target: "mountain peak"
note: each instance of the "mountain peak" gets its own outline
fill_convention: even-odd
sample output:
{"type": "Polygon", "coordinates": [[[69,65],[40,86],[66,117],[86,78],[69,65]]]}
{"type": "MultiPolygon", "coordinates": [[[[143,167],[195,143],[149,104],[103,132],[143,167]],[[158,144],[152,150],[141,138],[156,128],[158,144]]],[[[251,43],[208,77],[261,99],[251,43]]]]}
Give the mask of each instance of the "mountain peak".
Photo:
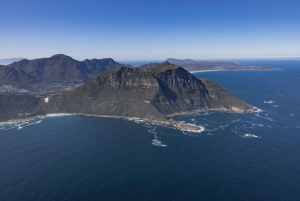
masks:
{"type": "Polygon", "coordinates": [[[101,60],[107,60],[114,61],[112,58],[104,58],[101,60]]]}
{"type": "Polygon", "coordinates": [[[67,58],[70,59],[74,59],[72,57],[62,54],[56,54],[51,57],[49,58],[52,59],[63,59],[67,58]]]}

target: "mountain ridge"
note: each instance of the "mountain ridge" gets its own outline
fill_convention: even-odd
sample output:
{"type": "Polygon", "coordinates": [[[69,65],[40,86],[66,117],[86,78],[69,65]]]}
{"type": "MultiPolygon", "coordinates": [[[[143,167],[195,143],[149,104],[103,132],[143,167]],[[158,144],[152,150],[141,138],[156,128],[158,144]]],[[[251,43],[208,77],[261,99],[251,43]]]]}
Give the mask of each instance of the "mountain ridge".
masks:
{"type": "Polygon", "coordinates": [[[68,80],[78,80],[87,81],[91,80],[100,74],[109,70],[115,70],[124,65],[117,62],[110,58],[100,59],[95,59],[80,61],[75,60],[71,57],[61,54],[56,54],[51,57],[47,58],[42,58],[30,60],[25,59],[5,66],[1,66],[0,71],[0,84],[3,84],[17,86],[23,86],[34,83],[39,83],[45,81],[54,81],[56,82],[68,80]]]}

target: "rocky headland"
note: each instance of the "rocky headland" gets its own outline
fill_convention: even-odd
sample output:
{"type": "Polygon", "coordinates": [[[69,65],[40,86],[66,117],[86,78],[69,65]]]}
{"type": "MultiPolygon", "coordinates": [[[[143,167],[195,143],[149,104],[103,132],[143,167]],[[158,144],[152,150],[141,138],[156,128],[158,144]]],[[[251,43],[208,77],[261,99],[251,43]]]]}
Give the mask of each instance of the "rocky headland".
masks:
{"type": "Polygon", "coordinates": [[[45,115],[53,113],[64,113],[114,117],[131,118],[135,118],[175,127],[184,130],[200,131],[202,127],[194,125],[177,122],[170,120],[170,116],[190,113],[195,111],[214,110],[226,111],[242,113],[255,111],[256,109],[232,94],[211,80],[206,78],[198,79],[182,67],[166,62],[157,67],[140,69],[123,66],[113,71],[109,71],[102,74],[91,81],[70,91],[44,97],[39,97],[29,94],[24,95],[8,94],[0,94],[0,120],[3,121],[30,118],[41,115],[45,115]]]}

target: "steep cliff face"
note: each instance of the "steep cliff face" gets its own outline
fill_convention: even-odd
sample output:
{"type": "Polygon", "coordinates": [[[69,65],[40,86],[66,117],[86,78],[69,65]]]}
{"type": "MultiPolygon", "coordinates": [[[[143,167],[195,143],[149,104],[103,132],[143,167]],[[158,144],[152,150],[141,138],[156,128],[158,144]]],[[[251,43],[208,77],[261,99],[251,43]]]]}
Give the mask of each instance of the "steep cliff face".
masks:
{"type": "Polygon", "coordinates": [[[151,102],[155,108],[156,108],[161,112],[167,115],[177,113],[188,112],[194,110],[203,109],[207,109],[210,107],[209,102],[207,99],[207,91],[204,86],[202,82],[196,78],[191,74],[182,68],[166,63],[167,64],[158,68],[146,69],[156,78],[158,83],[160,87],[156,94],[153,98],[151,102]]]}
{"type": "Polygon", "coordinates": [[[159,86],[155,78],[149,73],[143,72],[139,70],[130,68],[122,67],[119,70],[105,73],[94,80],[74,90],[55,97],[51,97],[49,102],[51,110],[58,104],[62,105],[64,109],[64,112],[93,114],[98,115],[106,115],[144,118],[160,120],[164,119],[165,115],[159,112],[151,105],[150,101],[159,89],[159,86]]]}
{"type": "Polygon", "coordinates": [[[206,89],[207,90],[210,102],[210,108],[214,108],[220,110],[230,110],[234,112],[250,112],[256,110],[244,101],[238,98],[232,94],[224,88],[218,85],[218,84],[207,78],[200,78],[206,89]]]}
{"type": "Polygon", "coordinates": [[[165,62],[165,66],[143,70],[122,67],[116,71],[111,71],[103,74],[91,82],[84,85],[74,90],[58,96],[50,97],[48,112],[58,112],[81,113],[100,115],[109,115],[144,118],[160,120],[165,119],[167,115],[190,112],[198,110],[216,109],[233,111],[238,112],[248,112],[254,109],[243,101],[237,98],[215,83],[207,79],[198,79],[182,68],[165,62]],[[63,111],[52,110],[55,108],[59,110],[63,109],[63,111]]]}

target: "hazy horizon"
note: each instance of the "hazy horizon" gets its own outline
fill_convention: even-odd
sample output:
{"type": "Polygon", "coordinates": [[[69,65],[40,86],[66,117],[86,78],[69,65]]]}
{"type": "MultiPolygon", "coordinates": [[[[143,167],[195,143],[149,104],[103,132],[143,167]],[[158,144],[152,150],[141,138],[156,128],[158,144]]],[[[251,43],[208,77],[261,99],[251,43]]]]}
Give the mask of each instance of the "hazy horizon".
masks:
{"type": "MultiPolygon", "coordinates": [[[[267,59],[279,59],[285,60],[296,59],[300,59],[300,55],[299,57],[243,57],[239,58],[235,57],[214,58],[189,58],[167,57],[164,59],[154,59],[156,58],[148,59],[142,59],[144,58],[138,59],[121,59],[121,61],[149,61],[158,60],[163,61],[170,58],[182,60],[186,59],[199,60],[223,60],[221,59],[227,60],[231,60],[229,59],[236,60],[246,60],[251,59],[249,60],[256,59],[262,60],[267,59]]],[[[0,60],[21,59],[25,59],[32,60],[36,59],[49,58],[55,55],[54,53],[54,55],[36,58],[15,57],[9,58],[0,58],[0,60]]],[[[111,58],[115,60],[114,58],[110,57],[89,58],[81,59],[77,59],[71,56],[72,55],[62,54],[72,58],[79,61],[82,61],[86,59],[98,59],[111,58]]]]}

